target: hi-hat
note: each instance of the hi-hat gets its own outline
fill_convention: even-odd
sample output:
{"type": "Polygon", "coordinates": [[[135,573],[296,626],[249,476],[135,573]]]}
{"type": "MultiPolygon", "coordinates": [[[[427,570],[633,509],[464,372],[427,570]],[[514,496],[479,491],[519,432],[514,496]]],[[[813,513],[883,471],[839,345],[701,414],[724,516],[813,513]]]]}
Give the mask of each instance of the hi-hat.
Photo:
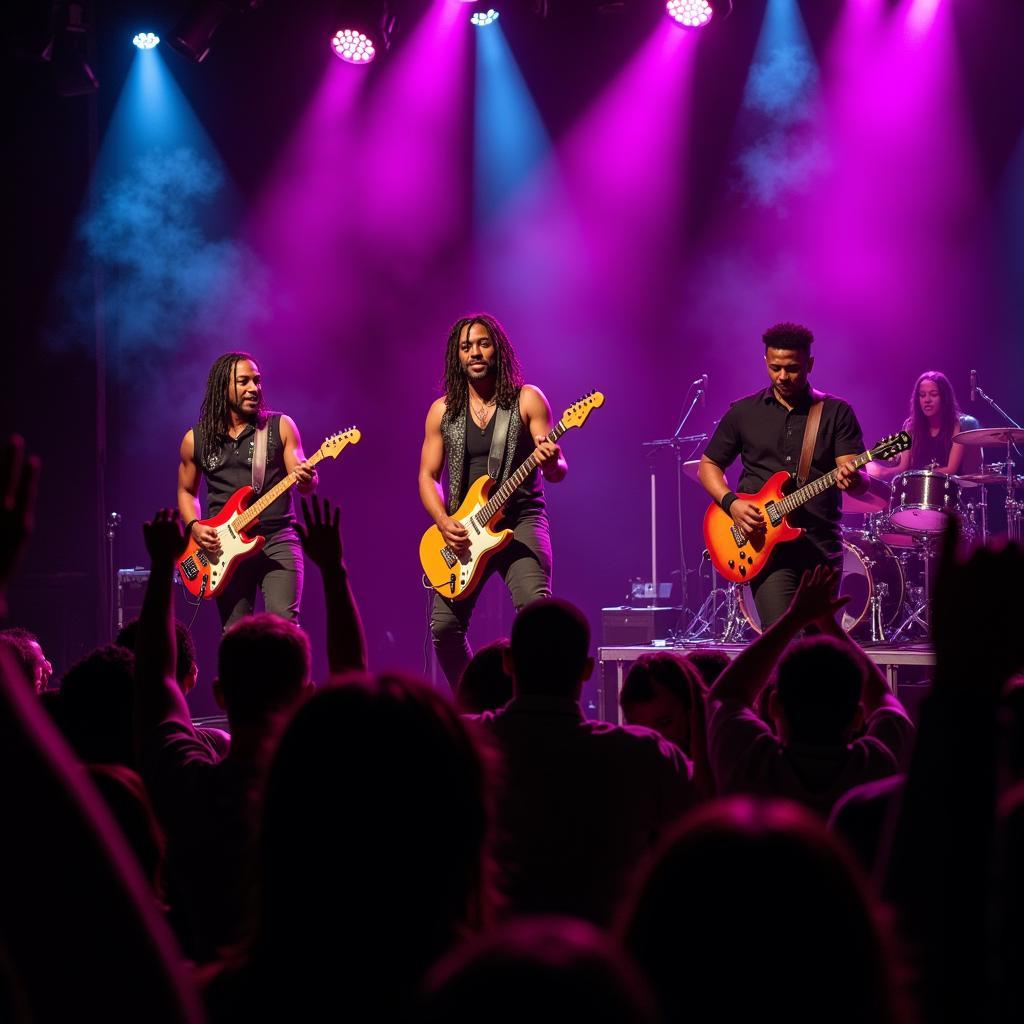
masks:
{"type": "Polygon", "coordinates": [[[1011,443],[1015,444],[1024,442],[1024,429],[1019,428],[1002,427],[998,428],[982,428],[962,431],[953,436],[953,442],[969,446],[1004,445],[1011,443]]]}

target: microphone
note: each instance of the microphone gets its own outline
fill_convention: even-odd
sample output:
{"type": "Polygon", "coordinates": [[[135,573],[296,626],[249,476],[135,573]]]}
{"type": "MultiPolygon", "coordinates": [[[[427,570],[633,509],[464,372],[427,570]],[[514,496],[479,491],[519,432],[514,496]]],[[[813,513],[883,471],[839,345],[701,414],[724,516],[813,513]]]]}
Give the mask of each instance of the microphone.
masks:
{"type": "Polygon", "coordinates": [[[700,403],[701,407],[706,407],[706,389],[709,378],[707,374],[703,374],[701,377],[692,383],[691,387],[699,387],[700,403]]]}
{"type": "Polygon", "coordinates": [[[976,399],[977,379],[977,374],[976,370],[970,370],[970,402],[974,403],[976,399]]]}

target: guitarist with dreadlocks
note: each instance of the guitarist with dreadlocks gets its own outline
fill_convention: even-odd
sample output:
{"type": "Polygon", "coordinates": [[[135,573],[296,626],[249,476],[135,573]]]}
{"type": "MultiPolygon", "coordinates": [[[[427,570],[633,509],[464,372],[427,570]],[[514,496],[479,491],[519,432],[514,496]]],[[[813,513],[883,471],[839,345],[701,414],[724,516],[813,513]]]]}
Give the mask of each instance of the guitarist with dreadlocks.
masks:
{"type": "MultiPolygon", "coordinates": [[[[208,517],[214,517],[236,490],[251,483],[258,430],[266,426],[266,467],[262,492],[266,492],[291,472],[298,480],[297,488],[302,495],[314,492],[317,481],[316,469],[307,463],[296,423],[287,415],[270,412],[265,405],[260,371],[251,354],[232,351],[217,358],[210,371],[197,425],[185,433],[181,446],[178,479],[178,507],[182,520],[197,542],[217,559],[222,554],[216,530],[199,522],[203,517],[198,495],[201,478],[207,479],[208,517]]],[[[267,537],[262,551],[241,563],[216,600],[224,629],[253,611],[257,587],[262,589],[266,610],[291,621],[298,618],[303,578],[303,563],[299,539],[293,527],[294,513],[290,489],[273,502],[249,531],[267,537]]]]}
{"type": "MultiPolygon", "coordinates": [[[[447,340],[443,395],[428,410],[419,474],[419,493],[423,504],[453,552],[464,552],[469,544],[466,528],[454,517],[472,482],[489,474],[499,486],[532,453],[539,465],[520,485],[506,504],[502,527],[514,529],[513,541],[490,561],[485,573],[500,572],[517,611],[529,602],[551,595],[552,557],[541,476],[551,484],[563,480],[568,468],[559,446],[545,439],[552,428],[550,406],[540,389],[523,383],[519,362],[503,327],[491,315],[479,314],[456,321],[447,340]],[[442,493],[441,474],[447,464],[448,494],[442,493]]],[[[465,635],[481,587],[457,602],[435,593],[430,625],[437,658],[453,690],[472,654],[465,635]]]]}

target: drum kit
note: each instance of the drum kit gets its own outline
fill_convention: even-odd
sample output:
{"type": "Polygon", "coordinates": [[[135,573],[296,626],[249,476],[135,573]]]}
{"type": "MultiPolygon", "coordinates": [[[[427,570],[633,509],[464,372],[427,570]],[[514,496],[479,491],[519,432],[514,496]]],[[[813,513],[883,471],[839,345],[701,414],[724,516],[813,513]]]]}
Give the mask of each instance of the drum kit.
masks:
{"type": "MultiPolygon", "coordinates": [[[[862,526],[842,529],[843,575],[840,594],[851,598],[842,613],[842,627],[862,643],[890,643],[928,638],[931,593],[940,539],[950,516],[960,519],[964,535],[971,543],[984,544],[990,538],[988,486],[1003,488],[1008,539],[1021,543],[1024,520],[1024,496],[1017,498],[1017,489],[1024,487],[1024,477],[1014,474],[1013,446],[1024,442],[1024,429],[1003,427],[966,430],[955,435],[953,441],[970,448],[1006,446],[1006,461],[982,464],[978,472],[954,476],[931,469],[900,472],[890,482],[868,476],[868,490],[858,495],[843,494],[842,513],[863,516],[862,526]]],[[[715,588],[693,624],[701,638],[741,643],[752,631],[762,631],[748,586],[715,588]],[[714,636],[719,602],[724,616],[719,636],[714,636]]]]}

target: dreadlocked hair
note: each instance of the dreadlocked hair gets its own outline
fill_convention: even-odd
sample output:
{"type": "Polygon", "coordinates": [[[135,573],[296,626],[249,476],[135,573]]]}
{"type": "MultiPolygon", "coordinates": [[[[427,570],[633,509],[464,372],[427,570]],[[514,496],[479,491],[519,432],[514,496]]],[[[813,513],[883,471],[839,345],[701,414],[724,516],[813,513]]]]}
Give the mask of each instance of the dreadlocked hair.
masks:
{"type": "MultiPolygon", "coordinates": [[[[238,362],[247,360],[255,364],[254,356],[246,352],[236,351],[223,354],[215,361],[210,370],[205,393],[200,409],[199,424],[202,436],[201,466],[204,470],[217,447],[217,435],[230,427],[230,405],[228,399],[229,386],[234,382],[235,370],[238,362]]],[[[265,405],[261,389],[257,417],[261,419],[265,412],[265,405]]]]}
{"type": "Polygon", "coordinates": [[[459,343],[464,331],[468,331],[474,324],[481,324],[487,329],[495,346],[497,379],[495,396],[497,406],[504,409],[512,407],[523,384],[521,367],[506,333],[501,325],[493,316],[486,314],[477,314],[457,320],[452,328],[447,340],[444,377],[442,383],[446,405],[446,415],[453,417],[458,415],[465,409],[468,399],[468,379],[463,371],[459,356],[459,343]]]}

